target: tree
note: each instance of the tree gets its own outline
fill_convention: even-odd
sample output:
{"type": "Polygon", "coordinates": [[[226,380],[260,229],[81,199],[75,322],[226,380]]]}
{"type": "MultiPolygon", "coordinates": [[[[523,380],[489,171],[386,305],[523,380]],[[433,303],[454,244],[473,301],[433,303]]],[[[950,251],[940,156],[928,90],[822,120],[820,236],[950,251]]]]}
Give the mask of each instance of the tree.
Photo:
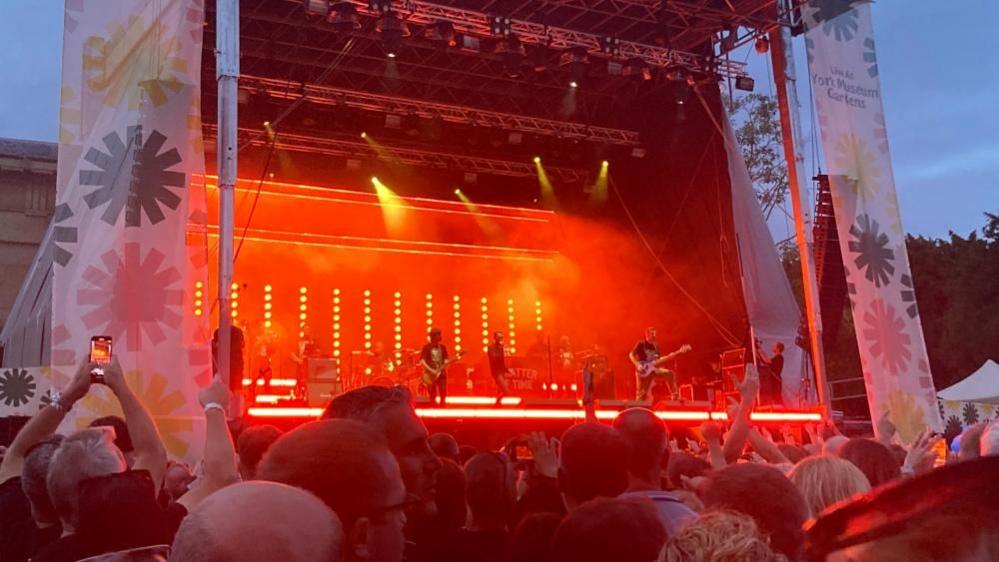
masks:
{"type": "Polygon", "coordinates": [[[775,97],[756,93],[751,93],[740,97],[723,96],[728,110],[735,122],[735,137],[739,144],[752,181],[761,205],[765,219],[769,219],[774,208],[783,204],[787,197],[789,188],[788,171],[783,149],[778,104],[775,97]]]}

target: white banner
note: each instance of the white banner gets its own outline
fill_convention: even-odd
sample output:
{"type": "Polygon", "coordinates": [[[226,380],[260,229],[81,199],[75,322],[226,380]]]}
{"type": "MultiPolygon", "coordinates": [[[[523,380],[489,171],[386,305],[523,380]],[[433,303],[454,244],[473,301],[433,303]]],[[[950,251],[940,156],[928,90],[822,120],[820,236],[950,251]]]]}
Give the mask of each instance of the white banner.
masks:
{"type": "Polygon", "coordinates": [[[879,419],[886,412],[904,441],[909,442],[926,426],[942,429],[912,282],[890,159],[869,3],[843,0],[809,0],[802,10],[807,30],[806,39],[812,87],[819,119],[826,164],[828,168],[851,305],[872,419],[879,419]]]}
{"type": "MultiPolygon", "coordinates": [[[[195,292],[195,279],[206,279],[203,260],[190,259],[185,230],[190,215],[204,212],[201,205],[188,203],[204,172],[200,111],[200,83],[203,0],[106,0],[99,2],[66,0],[57,202],[66,227],[77,229],[76,244],[61,245],[54,277],[53,304],[52,385],[62,386],[88,351],[91,335],[109,335],[129,383],[156,420],[170,455],[181,459],[199,456],[200,419],[195,394],[210,372],[207,314],[194,315],[195,299],[208,300],[195,292]]],[[[75,424],[81,426],[94,417],[115,412],[117,407],[106,388],[96,388],[77,406],[75,424]]]]}

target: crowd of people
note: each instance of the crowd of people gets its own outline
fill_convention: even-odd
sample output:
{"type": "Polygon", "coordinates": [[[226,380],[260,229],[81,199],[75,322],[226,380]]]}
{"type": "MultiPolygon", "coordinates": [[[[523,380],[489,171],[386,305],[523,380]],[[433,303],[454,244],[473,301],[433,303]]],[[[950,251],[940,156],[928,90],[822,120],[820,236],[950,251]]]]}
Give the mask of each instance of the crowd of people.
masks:
{"type": "Polygon", "coordinates": [[[65,437],[56,433],[65,416],[91,389],[93,364],[83,364],[70,384],[19,431],[0,463],[0,561],[149,560],[193,561],[580,562],[871,560],[998,560],[999,552],[999,424],[976,425],[960,436],[956,453],[941,459],[935,446],[940,437],[927,431],[905,447],[886,420],[878,421],[878,438],[844,437],[832,424],[810,427],[802,437],[751,423],[750,414],[758,397],[759,376],[749,364],[725,426],[709,423],[693,431],[669,427],[648,408],[624,409],[611,424],[578,423],[556,437],[537,432],[516,436],[500,450],[477,450],[447,434],[428,434],[405,387],[367,386],[334,398],[320,419],[285,432],[268,425],[247,426],[234,434],[226,418],[230,392],[219,379],[199,392],[206,430],[203,457],[194,469],[169,459],[152,417],[127,384],[116,361],[105,367],[104,381],[120,405],[124,418],[103,418],[65,437]],[[529,460],[513,453],[517,447],[530,450],[529,460]]]}

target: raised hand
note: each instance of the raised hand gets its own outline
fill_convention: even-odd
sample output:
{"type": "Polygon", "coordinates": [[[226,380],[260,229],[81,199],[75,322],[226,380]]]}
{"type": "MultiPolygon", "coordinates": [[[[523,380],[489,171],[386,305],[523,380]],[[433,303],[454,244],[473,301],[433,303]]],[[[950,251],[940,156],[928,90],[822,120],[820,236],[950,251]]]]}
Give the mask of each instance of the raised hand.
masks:
{"type": "Polygon", "coordinates": [[[129,391],[123,372],[117,357],[112,357],[109,363],[103,366],[104,380],[104,384],[109,387],[114,394],[120,397],[125,393],[129,391]]]}
{"type": "Polygon", "coordinates": [[[543,432],[530,432],[526,437],[527,446],[531,449],[534,460],[534,469],[537,474],[553,478],[557,476],[558,470],[558,461],[554,441],[547,439],[543,432]]]}
{"type": "Polygon", "coordinates": [[[198,400],[202,407],[211,403],[215,403],[220,405],[227,410],[229,405],[230,395],[228,388],[223,383],[221,377],[216,376],[209,385],[201,389],[198,393],[198,400]]]}
{"type": "Polygon", "coordinates": [[[932,429],[927,428],[920,434],[912,445],[907,454],[903,465],[916,474],[921,474],[929,471],[933,469],[938,456],[936,452],[932,450],[937,441],[943,437],[935,435],[932,429]]]}
{"type": "Polygon", "coordinates": [[[737,387],[743,400],[751,399],[755,399],[759,390],[760,384],[760,379],[757,366],[748,362],[745,366],[745,375],[741,383],[738,384],[737,387]]]}
{"type": "Polygon", "coordinates": [[[79,365],[73,378],[63,391],[61,399],[67,407],[81,399],[87,394],[92,383],[91,376],[91,372],[99,366],[95,363],[91,362],[86,357],[79,365]]]}

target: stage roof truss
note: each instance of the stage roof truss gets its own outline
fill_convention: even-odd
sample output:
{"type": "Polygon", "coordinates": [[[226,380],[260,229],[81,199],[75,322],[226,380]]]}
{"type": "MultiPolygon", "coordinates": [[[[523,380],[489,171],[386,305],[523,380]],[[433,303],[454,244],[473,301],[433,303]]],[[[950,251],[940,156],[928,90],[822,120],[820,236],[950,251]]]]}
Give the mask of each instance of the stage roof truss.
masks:
{"type": "Polygon", "coordinates": [[[356,109],[401,115],[408,115],[454,123],[493,127],[507,130],[574,140],[580,140],[627,146],[639,146],[639,134],[634,131],[499,112],[456,105],[378,94],[335,87],[296,83],[262,77],[244,76],[241,80],[241,86],[266,92],[271,97],[287,100],[297,100],[304,95],[309,101],[329,105],[340,105],[356,109]]]}
{"type": "MultiPolygon", "coordinates": [[[[277,134],[274,144],[279,149],[363,160],[379,159],[401,164],[422,166],[439,169],[514,177],[537,177],[536,164],[446,152],[438,152],[409,147],[385,146],[381,156],[365,142],[329,137],[320,137],[294,133],[281,132],[277,134]],[[384,157],[389,152],[391,157],[384,157]]],[[[547,176],[562,182],[573,183],[582,181],[586,176],[582,171],[564,167],[544,166],[547,176]]],[[[251,146],[265,148],[272,144],[270,140],[257,129],[240,128],[238,136],[251,146]]],[[[213,124],[205,124],[205,142],[213,146],[217,139],[217,127],[213,124]]]]}

